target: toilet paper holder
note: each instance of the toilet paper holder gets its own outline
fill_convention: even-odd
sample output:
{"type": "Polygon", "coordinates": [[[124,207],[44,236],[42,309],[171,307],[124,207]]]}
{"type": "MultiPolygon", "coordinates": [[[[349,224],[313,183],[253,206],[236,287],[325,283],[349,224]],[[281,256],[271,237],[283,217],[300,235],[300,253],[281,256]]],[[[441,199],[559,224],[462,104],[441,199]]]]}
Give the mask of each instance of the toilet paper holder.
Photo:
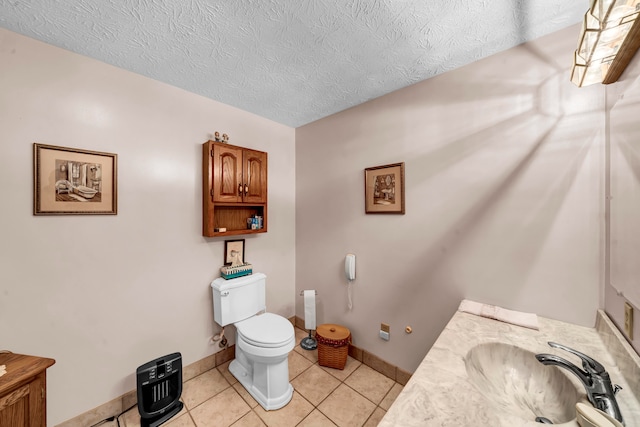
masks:
{"type": "MultiPolygon", "coordinates": [[[[301,340],[300,345],[302,349],[309,350],[315,350],[317,347],[317,343],[316,339],[312,335],[312,329],[308,329],[309,335],[301,340]]],[[[307,326],[306,311],[306,297],[305,300],[305,326],[307,326]]],[[[304,296],[305,291],[301,291],[299,296],[304,296]]],[[[314,318],[313,325],[315,325],[315,306],[314,309],[314,318]]],[[[318,295],[317,291],[314,291],[314,295],[318,295]]]]}

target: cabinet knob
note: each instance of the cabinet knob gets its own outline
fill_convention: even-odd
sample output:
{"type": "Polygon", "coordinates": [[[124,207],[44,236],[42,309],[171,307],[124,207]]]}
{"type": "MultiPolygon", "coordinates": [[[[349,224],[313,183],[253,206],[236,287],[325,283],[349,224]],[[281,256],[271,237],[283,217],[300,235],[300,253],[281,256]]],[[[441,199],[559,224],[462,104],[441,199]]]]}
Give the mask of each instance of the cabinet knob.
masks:
{"type": "Polygon", "coordinates": [[[238,189],[238,195],[241,196],[242,196],[242,184],[239,184],[238,189]]]}
{"type": "Polygon", "coordinates": [[[244,194],[246,195],[248,192],[248,185],[245,184],[244,189],[244,194]]]}

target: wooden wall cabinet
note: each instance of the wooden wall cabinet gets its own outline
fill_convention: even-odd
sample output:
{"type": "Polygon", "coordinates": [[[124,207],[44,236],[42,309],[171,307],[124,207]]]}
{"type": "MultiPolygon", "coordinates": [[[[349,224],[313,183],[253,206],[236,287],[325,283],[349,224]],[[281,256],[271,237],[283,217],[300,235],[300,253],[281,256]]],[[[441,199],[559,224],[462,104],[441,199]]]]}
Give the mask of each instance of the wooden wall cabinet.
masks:
{"type": "Polygon", "coordinates": [[[0,378],[0,426],[23,427],[46,427],[46,369],[56,363],[53,359],[10,353],[1,353],[0,358],[0,365],[6,365],[7,373],[0,378]]]}
{"type": "Polygon", "coordinates": [[[262,233],[267,231],[267,153],[210,140],[203,144],[203,235],[209,237],[262,233]],[[251,230],[247,228],[247,219],[256,215],[263,217],[263,228],[251,230]],[[214,231],[219,228],[226,228],[225,232],[214,231]]]}

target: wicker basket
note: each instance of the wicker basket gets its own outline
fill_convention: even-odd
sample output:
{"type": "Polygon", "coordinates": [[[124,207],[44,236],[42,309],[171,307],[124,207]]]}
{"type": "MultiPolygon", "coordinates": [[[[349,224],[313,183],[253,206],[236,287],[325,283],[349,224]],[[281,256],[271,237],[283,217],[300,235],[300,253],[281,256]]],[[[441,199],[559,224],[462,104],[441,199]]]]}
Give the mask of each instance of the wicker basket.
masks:
{"type": "Polygon", "coordinates": [[[349,329],[340,325],[332,324],[324,324],[318,326],[316,330],[316,338],[318,345],[318,357],[319,365],[342,370],[346,364],[351,336],[349,329]]]}

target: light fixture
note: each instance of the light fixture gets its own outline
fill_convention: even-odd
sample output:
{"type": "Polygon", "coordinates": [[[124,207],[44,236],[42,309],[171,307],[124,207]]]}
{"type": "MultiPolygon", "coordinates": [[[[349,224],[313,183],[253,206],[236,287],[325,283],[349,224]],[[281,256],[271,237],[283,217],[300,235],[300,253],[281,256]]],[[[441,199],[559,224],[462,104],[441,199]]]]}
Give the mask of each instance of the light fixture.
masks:
{"type": "Polygon", "coordinates": [[[579,87],[597,83],[607,84],[616,82],[629,63],[640,46],[640,4],[640,0],[593,0],[592,5],[585,15],[577,49],[574,54],[573,66],[570,80],[579,87]]]}

